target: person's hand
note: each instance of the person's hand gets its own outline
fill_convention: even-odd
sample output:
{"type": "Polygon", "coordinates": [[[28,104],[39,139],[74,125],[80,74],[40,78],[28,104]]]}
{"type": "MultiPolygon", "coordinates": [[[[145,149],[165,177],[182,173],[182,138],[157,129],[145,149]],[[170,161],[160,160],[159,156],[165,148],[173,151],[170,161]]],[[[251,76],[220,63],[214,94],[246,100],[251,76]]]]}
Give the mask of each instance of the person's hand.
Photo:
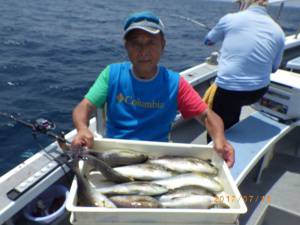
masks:
{"type": "Polygon", "coordinates": [[[72,141],[71,146],[72,149],[77,149],[82,147],[86,147],[91,148],[93,145],[94,141],[94,137],[91,131],[87,128],[86,129],[82,129],[78,131],[78,132],[72,141]]]}
{"type": "Polygon", "coordinates": [[[229,168],[230,168],[234,165],[235,159],[235,155],[233,147],[227,140],[222,140],[224,141],[216,142],[214,144],[214,148],[219,155],[223,158],[229,168]]]}

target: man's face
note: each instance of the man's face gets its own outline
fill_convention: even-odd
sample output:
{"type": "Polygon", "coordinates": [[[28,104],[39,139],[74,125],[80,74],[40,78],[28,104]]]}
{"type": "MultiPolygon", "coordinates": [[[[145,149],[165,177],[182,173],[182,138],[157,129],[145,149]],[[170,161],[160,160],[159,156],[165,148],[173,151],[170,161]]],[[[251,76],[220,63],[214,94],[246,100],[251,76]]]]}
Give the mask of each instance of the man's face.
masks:
{"type": "Polygon", "coordinates": [[[156,71],[157,65],[160,59],[165,43],[165,41],[163,37],[160,33],[155,35],[149,33],[145,31],[139,29],[135,29],[130,32],[127,36],[125,42],[125,47],[127,51],[129,59],[132,63],[134,68],[134,72],[141,76],[150,74],[156,71]]]}

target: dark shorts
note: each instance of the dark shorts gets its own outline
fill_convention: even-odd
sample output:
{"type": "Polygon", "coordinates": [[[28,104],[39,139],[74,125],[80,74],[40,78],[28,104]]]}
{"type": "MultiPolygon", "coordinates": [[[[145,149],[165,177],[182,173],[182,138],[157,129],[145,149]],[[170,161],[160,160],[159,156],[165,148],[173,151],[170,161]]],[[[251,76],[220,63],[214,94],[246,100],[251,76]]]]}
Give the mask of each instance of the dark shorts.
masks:
{"type": "Polygon", "coordinates": [[[213,108],[212,106],[213,111],[217,113],[223,120],[225,128],[225,130],[229,128],[239,121],[242,106],[250,105],[256,102],[267,92],[268,88],[268,86],[254,91],[229,91],[218,87],[215,94],[213,101],[213,108]]]}

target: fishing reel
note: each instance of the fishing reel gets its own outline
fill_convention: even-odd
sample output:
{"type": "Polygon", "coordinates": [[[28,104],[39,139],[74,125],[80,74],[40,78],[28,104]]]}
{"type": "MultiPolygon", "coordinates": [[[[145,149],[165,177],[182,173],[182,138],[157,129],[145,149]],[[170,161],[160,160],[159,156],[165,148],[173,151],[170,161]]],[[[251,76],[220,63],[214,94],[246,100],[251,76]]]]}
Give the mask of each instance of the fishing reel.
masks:
{"type": "Polygon", "coordinates": [[[38,133],[46,133],[57,128],[54,122],[46,119],[42,118],[37,119],[33,122],[26,121],[20,118],[18,118],[11,114],[3,112],[0,112],[0,116],[2,116],[10,119],[14,121],[24,125],[32,129],[33,132],[38,133]]]}
{"type": "Polygon", "coordinates": [[[46,133],[51,130],[53,130],[57,127],[56,126],[54,122],[43,118],[38,118],[40,119],[35,120],[33,124],[33,128],[34,132],[37,132],[46,133]]]}

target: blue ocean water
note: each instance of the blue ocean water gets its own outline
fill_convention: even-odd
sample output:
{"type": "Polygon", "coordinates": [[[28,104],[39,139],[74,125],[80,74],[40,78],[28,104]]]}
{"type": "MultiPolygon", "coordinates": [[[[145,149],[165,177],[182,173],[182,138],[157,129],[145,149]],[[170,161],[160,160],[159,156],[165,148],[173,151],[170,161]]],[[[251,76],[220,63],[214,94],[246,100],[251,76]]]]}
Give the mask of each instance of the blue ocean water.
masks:
{"type": "MultiPolygon", "coordinates": [[[[141,0],[137,1],[125,0],[103,1],[93,0],[47,0],[43,1],[33,0],[21,1],[17,0],[2,1],[0,11],[0,112],[12,113],[25,120],[31,121],[41,117],[53,120],[56,124],[57,130],[67,132],[73,129],[71,118],[72,109],[82,98],[101,70],[109,63],[122,61],[128,58],[123,48],[122,35],[122,25],[124,20],[129,13],[144,10],[151,10],[160,15],[166,26],[167,45],[161,63],[176,71],[181,71],[202,62],[213,49],[204,46],[202,42],[207,30],[189,20],[193,19],[212,27],[222,15],[228,12],[233,12],[237,10],[236,5],[225,1],[193,0],[184,1],[178,0],[141,0]]],[[[40,149],[29,128],[0,117],[0,176],[35,153],[40,149]]],[[[280,23],[288,35],[295,32],[300,25],[299,8],[287,7],[282,13],[280,23]]],[[[45,146],[53,141],[46,137],[38,136],[39,143],[45,146]]],[[[278,11],[278,5],[270,9],[273,15],[278,11]]]]}

